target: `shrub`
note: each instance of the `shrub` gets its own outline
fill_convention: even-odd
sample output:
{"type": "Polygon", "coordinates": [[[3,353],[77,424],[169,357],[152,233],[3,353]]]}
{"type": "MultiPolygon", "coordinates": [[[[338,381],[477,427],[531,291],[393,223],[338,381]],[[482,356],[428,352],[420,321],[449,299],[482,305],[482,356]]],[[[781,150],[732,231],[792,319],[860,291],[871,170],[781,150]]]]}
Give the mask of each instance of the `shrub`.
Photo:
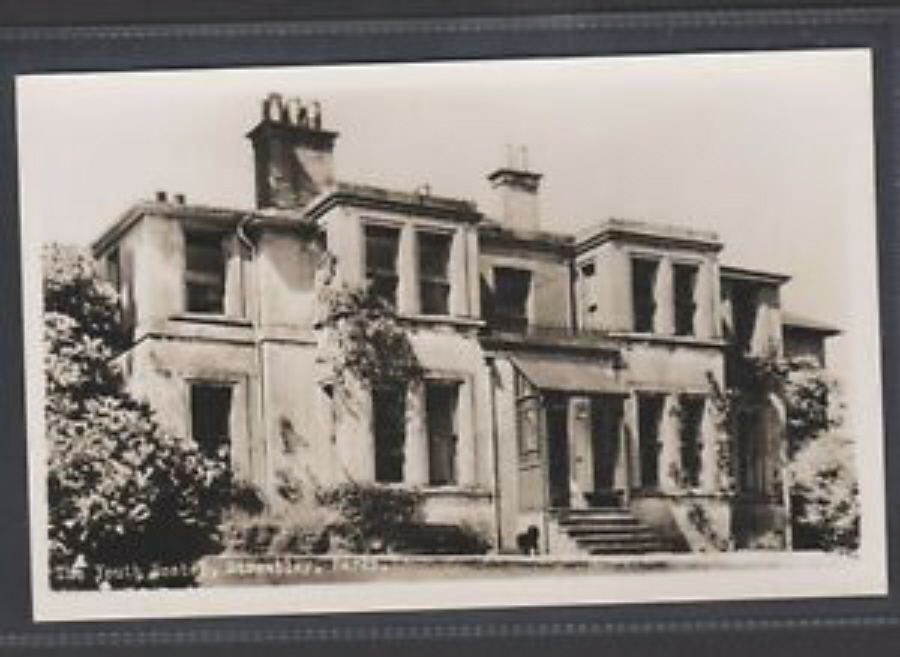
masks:
{"type": "Polygon", "coordinates": [[[319,492],[320,503],[335,510],[339,517],[329,528],[345,549],[355,553],[387,552],[401,537],[404,532],[417,521],[421,510],[422,498],[416,491],[352,482],[319,492]]]}
{"type": "Polygon", "coordinates": [[[852,552],[858,549],[860,537],[860,507],[857,476],[854,462],[853,441],[843,434],[836,432],[828,432],[809,442],[795,455],[791,465],[792,483],[792,511],[794,527],[794,546],[798,549],[816,549],[830,551],[852,552]]]}
{"type": "Polygon", "coordinates": [[[226,523],[225,536],[225,547],[228,552],[255,556],[270,555],[299,555],[322,554],[328,552],[330,546],[327,528],[301,522],[291,522],[281,518],[264,516],[255,518],[244,518],[226,523]]]}
{"type": "Polygon", "coordinates": [[[115,291],[96,276],[91,258],[75,248],[52,245],[44,250],[46,437],[48,444],[48,501],[51,586],[61,588],[184,586],[193,583],[193,564],[202,556],[221,549],[220,524],[225,510],[232,504],[236,487],[224,454],[208,456],[191,443],[160,430],[149,407],[126,393],[114,359],[124,344],[115,291]]]}
{"type": "Polygon", "coordinates": [[[407,554],[442,555],[477,555],[487,553],[491,547],[491,543],[481,531],[467,525],[414,523],[401,531],[392,547],[392,551],[407,554]]]}

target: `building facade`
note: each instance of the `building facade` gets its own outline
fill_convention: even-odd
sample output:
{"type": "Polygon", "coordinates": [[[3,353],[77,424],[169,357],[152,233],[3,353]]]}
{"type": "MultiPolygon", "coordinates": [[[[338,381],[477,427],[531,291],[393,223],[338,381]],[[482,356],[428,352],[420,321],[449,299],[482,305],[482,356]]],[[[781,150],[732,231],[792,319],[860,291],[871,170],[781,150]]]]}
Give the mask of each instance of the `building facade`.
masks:
{"type": "Polygon", "coordinates": [[[499,213],[490,217],[469,201],[341,182],[335,176],[334,153],[337,134],[324,128],[319,108],[272,95],[264,101],[260,123],[248,134],[254,152],[258,208],[250,211],[195,205],[165,194],[130,209],[93,244],[94,254],[118,292],[133,345],[121,358],[130,390],[150,402],[164,427],[210,450],[227,449],[235,473],[269,491],[297,481],[311,489],[351,480],[413,487],[425,494],[425,515],[434,522],[470,524],[490,536],[498,552],[519,551],[529,530],[545,552],[636,552],[660,549],[725,549],[786,542],[783,412],[774,401],[746,411],[736,431],[725,431],[716,410],[716,395],[727,387],[732,358],[782,354],[793,345],[824,360],[824,339],[835,331],[818,323],[786,319],[779,300],[784,275],[726,266],[718,259],[723,246],[714,233],[612,219],[573,236],[541,230],[540,175],[521,166],[505,166],[487,176],[498,198],[499,213]],[[335,393],[323,344],[320,295],[325,268],[331,284],[372,291],[396,309],[425,375],[405,390],[359,388],[351,400],[335,393]],[[386,409],[404,409],[399,429],[384,417],[386,409]]]}

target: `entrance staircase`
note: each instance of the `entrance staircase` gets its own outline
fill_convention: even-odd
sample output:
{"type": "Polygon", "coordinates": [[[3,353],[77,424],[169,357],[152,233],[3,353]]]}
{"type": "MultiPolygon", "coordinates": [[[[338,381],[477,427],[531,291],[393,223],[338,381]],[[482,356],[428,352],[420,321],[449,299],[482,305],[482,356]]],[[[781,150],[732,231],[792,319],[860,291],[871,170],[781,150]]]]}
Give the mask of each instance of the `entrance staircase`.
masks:
{"type": "Polygon", "coordinates": [[[625,508],[618,506],[602,506],[604,507],[557,509],[552,512],[552,517],[565,551],[593,555],[631,555],[658,552],[670,552],[681,551],[676,542],[663,536],[644,524],[625,508]]]}

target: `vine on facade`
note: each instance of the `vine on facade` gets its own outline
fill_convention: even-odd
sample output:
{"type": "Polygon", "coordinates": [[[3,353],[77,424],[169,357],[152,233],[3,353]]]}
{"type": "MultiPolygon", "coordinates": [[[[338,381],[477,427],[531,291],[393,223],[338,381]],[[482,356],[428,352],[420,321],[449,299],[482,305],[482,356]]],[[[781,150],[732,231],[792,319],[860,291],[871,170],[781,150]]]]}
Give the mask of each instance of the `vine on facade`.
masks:
{"type": "Polygon", "coordinates": [[[326,360],[331,368],[335,385],[346,391],[357,384],[371,390],[381,387],[405,388],[422,380],[423,371],[413,348],[408,329],[402,325],[393,306],[369,288],[352,288],[338,282],[334,274],[334,256],[326,255],[323,265],[325,271],[320,281],[319,298],[322,311],[317,327],[324,333],[323,346],[326,360]]]}

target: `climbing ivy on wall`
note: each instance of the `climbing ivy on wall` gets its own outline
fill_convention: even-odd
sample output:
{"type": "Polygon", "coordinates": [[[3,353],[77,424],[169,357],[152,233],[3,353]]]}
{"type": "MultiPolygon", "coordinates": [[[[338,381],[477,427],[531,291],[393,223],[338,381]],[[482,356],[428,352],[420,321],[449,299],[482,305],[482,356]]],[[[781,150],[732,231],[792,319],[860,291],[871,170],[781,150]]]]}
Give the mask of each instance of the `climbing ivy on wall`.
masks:
{"type": "Polygon", "coordinates": [[[411,343],[409,329],[402,324],[393,307],[367,287],[354,288],[338,283],[333,272],[334,258],[326,255],[322,266],[327,269],[321,279],[319,294],[321,312],[318,326],[323,334],[324,358],[331,368],[335,385],[346,391],[358,384],[370,390],[380,387],[399,387],[405,389],[423,378],[423,371],[411,343]]]}
{"type": "Polygon", "coordinates": [[[841,426],[840,406],[837,402],[837,384],[815,360],[801,358],[789,359],[771,356],[755,357],[741,355],[732,359],[728,387],[723,387],[710,375],[711,396],[723,440],[719,443],[718,462],[725,492],[732,493],[736,488],[735,446],[738,416],[743,410],[775,397],[783,406],[786,424],[785,433],[788,471],[791,477],[792,521],[796,547],[830,550],[853,550],[858,547],[860,506],[858,496],[858,478],[853,460],[853,438],[835,431],[841,426]]]}

